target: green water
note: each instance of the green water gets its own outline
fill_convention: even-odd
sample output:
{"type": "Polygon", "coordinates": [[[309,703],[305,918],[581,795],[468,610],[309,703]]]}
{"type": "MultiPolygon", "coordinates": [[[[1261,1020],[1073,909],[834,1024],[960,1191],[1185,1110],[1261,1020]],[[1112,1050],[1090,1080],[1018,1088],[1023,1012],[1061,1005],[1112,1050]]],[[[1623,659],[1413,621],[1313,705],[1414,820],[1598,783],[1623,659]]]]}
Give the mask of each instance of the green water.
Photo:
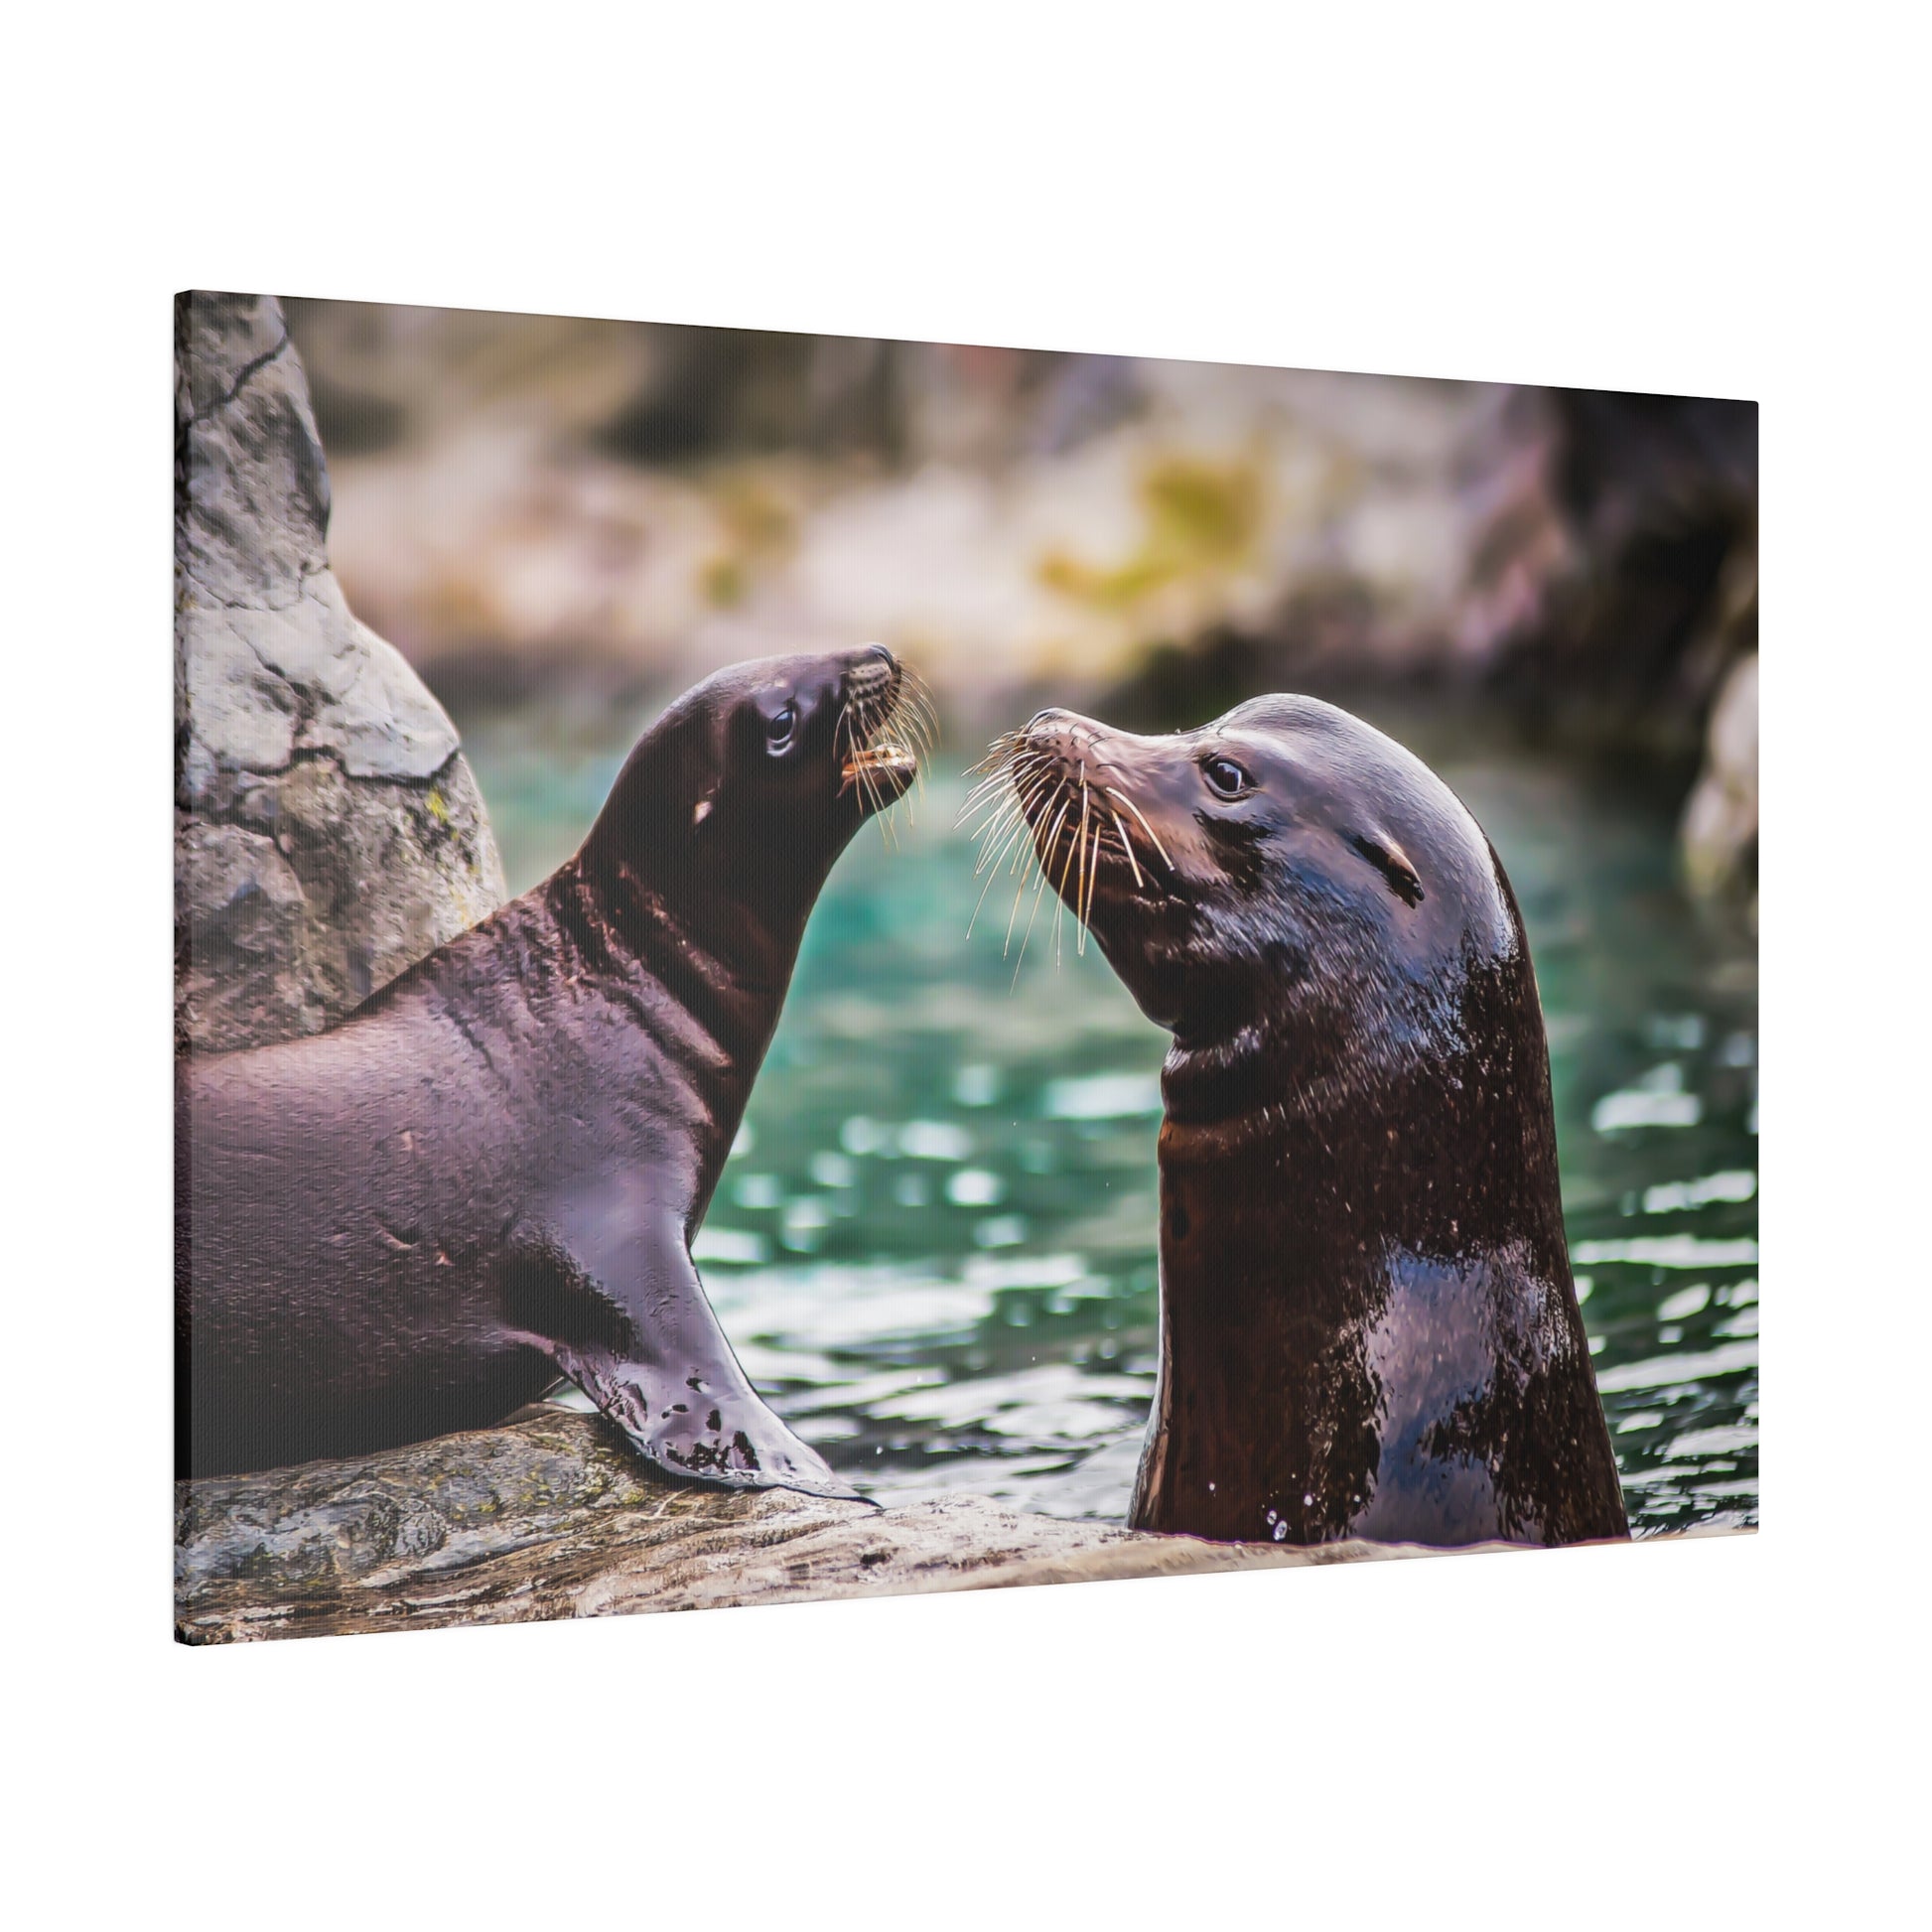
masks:
{"type": "MultiPolygon", "coordinates": [[[[1142,1019],[1099,956],[1043,906],[1021,972],[1001,950],[1011,896],[990,897],[969,940],[974,848],[950,827],[965,781],[941,760],[913,825],[900,813],[895,845],[869,827],[839,864],[812,921],[780,1028],[696,1252],[713,1302],[750,1375],[798,1432],[870,1493],[897,1503],[961,1488],[1059,1515],[1125,1515],[1156,1364],[1156,1139],[1163,1036],[1142,1019]]],[[[1673,883],[1673,798],[1462,727],[1412,716],[1375,719],[1433,762],[1481,820],[1511,874],[1528,925],[1548,1022],[1572,1257],[1634,1529],[1757,1520],[1756,971],[1749,935],[1695,913],[1673,883]]],[[[463,722],[515,890],[531,884],[574,848],[647,713],[548,708],[463,722]]]]}

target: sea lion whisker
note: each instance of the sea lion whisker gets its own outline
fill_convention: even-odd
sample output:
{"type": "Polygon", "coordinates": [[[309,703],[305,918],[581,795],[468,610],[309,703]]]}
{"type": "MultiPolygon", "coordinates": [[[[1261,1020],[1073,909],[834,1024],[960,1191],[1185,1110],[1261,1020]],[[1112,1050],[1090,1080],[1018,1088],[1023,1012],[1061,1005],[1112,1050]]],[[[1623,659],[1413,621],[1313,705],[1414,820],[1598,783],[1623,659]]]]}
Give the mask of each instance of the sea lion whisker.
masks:
{"type": "Polygon", "coordinates": [[[1066,808],[1071,801],[1060,797],[1060,807],[1053,817],[1053,826],[1047,835],[1047,848],[1039,853],[1039,877],[1044,880],[1060,841],[1060,827],[1066,818],[1066,808]]]}
{"type": "Polygon", "coordinates": [[[1049,770],[1030,772],[1022,779],[1016,781],[1014,795],[1023,814],[1031,818],[1033,807],[1046,792],[1054,780],[1054,774],[1049,770]]]}
{"type": "Polygon", "coordinates": [[[868,736],[865,726],[866,705],[849,697],[842,700],[834,735],[835,747],[843,752],[847,777],[863,785],[867,765],[863,756],[868,736]]]}
{"type": "Polygon", "coordinates": [[[970,834],[983,846],[1001,829],[1012,814],[1024,811],[1027,795],[1037,787],[1038,777],[1030,775],[1025,785],[1003,793],[987,805],[981,822],[970,834]]]}
{"type": "Polygon", "coordinates": [[[1054,779],[1057,775],[1052,766],[1043,760],[1036,760],[1030,763],[1016,763],[1011,776],[1012,789],[1016,795],[1023,795],[1033,790],[1040,781],[1054,779]]]}
{"type": "Polygon", "coordinates": [[[1086,873],[1087,841],[1083,831],[1077,841],[1080,864],[1074,880],[1074,898],[1071,909],[1075,922],[1075,945],[1076,957],[1083,957],[1086,933],[1086,928],[1082,920],[1081,910],[1086,873]]]}
{"type": "Polygon", "coordinates": [[[971,816],[991,803],[996,803],[1008,795],[1012,773],[1005,766],[999,772],[984,780],[966,796],[955,818],[955,824],[963,824],[971,816]]]}
{"type": "Polygon", "coordinates": [[[1046,838],[1044,851],[1038,854],[1043,874],[1056,848],[1059,828],[1067,813],[1069,802],[1062,798],[1046,838]]]}
{"type": "MultiPolygon", "coordinates": [[[[993,798],[982,802],[976,809],[982,813],[980,824],[969,829],[975,839],[983,837],[987,826],[997,822],[1005,813],[1015,808],[1022,787],[1016,786],[1013,790],[1003,791],[993,798]]],[[[1036,774],[1028,774],[1023,783],[1030,786],[1036,774]]]]}
{"type": "Polygon", "coordinates": [[[863,709],[847,699],[841,709],[840,732],[846,738],[848,755],[845,766],[847,772],[857,783],[871,813],[878,812],[880,800],[872,776],[870,762],[865,757],[865,733],[863,727],[863,709]]]}
{"type": "Polygon", "coordinates": [[[1095,817],[1087,863],[1087,886],[1083,910],[1081,914],[1081,928],[1080,953],[1084,954],[1086,936],[1091,929],[1091,916],[1098,876],[1098,864],[1106,830],[1095,817]]]}
{"type": "Polygon", "coordinates": [[[891,848],[897,843],[891,824],[891,813],[886,807],[876,773],[862,746],[856,764],[862,787],[879,828],[883,847],[891,848]]]}
{"type": "Polygon", "coordinates": [[[1006,734],[995,740],[981,759],[967,768],[967,775],[980,779],[982,784],[974,786],[975,790],[982,789],[987,781],[997,782],[1003,768],[1013,756],[1017,756],[1019,748],[1015,735],[1006,734]]]}
{"type": "Polygon", "coordinates": [[[1016,790],[1020,789],[1024,780],[1032,776],[1046,761],[1038,755],[1016,754],[983,779],[969,793],[957,815],[956,822],[962,822],[988,800],[1004,795],[1009,786],[1016,790]]]}
{"type": "Polygon", "coordinates": [[[1033,840],[1029,839],[1021,842],[1015,852],[1014,858],[1009,868],[1009,876],[1017,876],[1025,871],[1029,863],[1036,863],[1036,856],[1033,840]]]}
{"type": "Polygon", "coordinates": [[[971,773],[981,779],[978,789],[985,789],[998,784],[1006,773],[1019,764],[1029,761],[1039,761],[1043,756],[1039,749],[1032,746],[1016,735],[1009,734],[995,741],[985,757],[970,768],[971,773]]]}
{"type": "Polygon", "coordinates": [[[1016,922],[1021,901],[1025,896],[1027,883],[1023,877],[1016,889],[1016,895],[1003,941],[1003,958],[1009,955],[1013,930],[1016,922]]]}
{"type": "Polygon", "coordinates": [[[1124,792],[1116,791],[1111,785],[1102,787],[1126,806],[1147,833],[1154,846],[1171,872],[1174,870],[1173,863],[1156,832],[1132,797],[1124,792]]]}
{"type": "Polygon", "coordinates": [[[1098,864],[1104,830],[1096,818],[1089,836],[1086,866],[1087,883],[1083,905],[1076,905],[1080,926],[1078,953],[1084,957],[1086,939],[1089,932],[1094,894],[1097,888],[1098,864]]]}
{"type": "Polygon", "coordinates": [[[973,872],[976,877],[997,865],[997,858],[1003,855],[1016,830],[1024,827],[1024,815],[1016,802],[1006,807],[1002,815],[991,821],[980,837],[979,856],[973,872]]]}
{"type": "Polygon", "coordinates": [[[1054,922],[1055,966],[1057,971],[1063,961],[1063,914],[1065,907],[1066,887],[1072,871],[1073,859],[1081,841],[1076,836],[1070,843],[1056,889],[1056,909],[1054,922]]]}
{"type": "Polygon", "coordinates": [[[913,726],[923,741],[928,756],[940,744],[942,737],[941,723],[935,706],[923,690],[915,692],[912,707],[913,726]]]}
{"type": "Polygon", "coordinates": [[[926,767],[939,738],[939,722],[921,680],[907,668],[902,667],[900,685],[889,724],[894,731],[901,729],[910,741],[915,760],[915,789],[924,797],[926,767]]]}
{"type": "Polygon", "coordinates": [[[1023,966],[1031,935],[1047,882],[1047,874],[1042,863],[1035,885],[1032,908],[1023,937],[1022,948],[1017,961],[1013,984],[1017,986],[1019,974],[1023,966]]]}
{"type": "MultiPolygon", "coordinates": [[[[895,852],[899,849],[898,828],[897,822],[897,807],[906,799],[906,792],[902,789],[897,795],[890,800],[883,800],[877,815],[882,830],[883,842],[895,852]]],[[[874,784],[879,784],[875,773],[874,784]]],[[[911,815],[908,809],[908,823],[911,815]]]]}
{"type": "Polygon", "coordinates": [[[990,842],[975,870],[976,877],[983,873],[990,877],[999,871],[1002,864],[1014,850],[1026,840],[1030,829],[1023,815],[1016,815],[1015,819],[1005,826],[997,840],[990,842]]]}
{"type": "Polygon", "coordinates": [[[932,724],[936,741],[938,722],[937,707],[925,678],[909,665],[901,664],[899,689],[908,703],[928,716],[932,724]]]}
{"type": "Polygon", "coordinates": [[[999,875],[999,862],[1004,859],[1011,848],[1020,841],[1029,828],[1023,821],[1014,826],[1009,832],[1004,843],[990,865],[986,869],[986,880],[968,924],[966,937],[970,938],[982,906],[994,881],[999,875]]]}
{"type": "MultiPolygon", "coordinates": [[[[1045,860],[1041,857],[1035,822],[1030,818],[1029,829],[1035,834],[1022,842],[1017,862],[1021,870],[1021,880],[1003,947],[1003,956],[1010,951],[1012,933],[1021,898],[1026,893],[1025,865],[1031,860],[1037,874],[1034,884],[1034,901],[1025,932],[1019,960],[1016,964],[1015,986],[1048,878],[1045,860]]],[[[1035,795],[1044,794],[1045,802],[1049,804],[1058,793],[1061,783],[1057,767],[1053,765],[1041,775],[1035,788],[1035,795]]],[[[1062,797],[1047,834],[1046,853],[1050,855],[1068,804],[1062,797]]],[[[1040,804],[1039,815],[1044,818],[1045,804],[1040,804]]]]}
{"type": "Polygon", "coordinates": [[[982,858],[1003,837],[1011,822],[1010,815],[1018,816],[1023,822],[1031,823],[1034,815],[1032,809],[1047,790],[1051,774],[1033,774],[1023,791],[1017,791],[1005,798],[989,817],[976,835],[980,842],[982,858]]]}
{"type": "MultiPolygon", "coordinates": [[[[882,842],[896,851],[899,846],[897,812],[900,802],[906,804],[908,823],[915,823],[915,814],[908,790],[902,787],[893,799],[886,799],[881,789],[878,766],[868,758],[865,763],[873,792],[879,800],[876,810],[882,833],[882,842]]],[[[882,744],[901,750],[895,743],[898,730],[899,700],[897,691],[885,708],[877,724],[868,734],[866,751],[875,754],[882,744]]],[[[914,758],[914,785],[923,778],[923,762],[914,758]]]]}
{"type": "Polygon", "coordinates": [[[1089,850],[1088,831],[1091,793],[1083,769],[1080,784],[1081,814],[1075,841],[1080,861],[1080,866],[1076,886],[1075,915],[1079,930],[1076,940],[1076,953],[1083,956],[1084,950],[1085,927],[1080,910],[1081,901],[1086,899],[1089,850]]]}
{"type": "Polygon", "coordinates": [[[936,725],[921,706],[916,675],[901,665],[894,689],[884,697],[875,689],[842,698],[834,738],[835,747],[844,749],[843,782],[857,789],[869,815],[880,818],[882,843],[897,846],[897,806],[905,803],[907,825],[917,824],[917,804],[925,797],[926,773],[936,725]],[[889,790],[885,781],[890,771],[897,780],[889,790]]]}
{"type": "Polygon", "coordinates": [[[1144,889],[1144,881],[1131,847],[1125,827],[1117,811],[1109,811],[1121,841],[1123,852],[1132,871],[1137,889],[1144,889]]]}
{"type": "Polygon", "coordinates": [[[1018,841],[1013,860],[1008,870],[1008,877],[1018,877],[1015,899],[1003,941],[1003,958],[1010,953],[1012,935],[1017,917],[1020,903],[1028,889],[1027,869],[1031,864],[1040,875],[1035,883],[1035,897],[1044,880],[1043,870],[1038,867],[1035,838],[1029,836],[1018,841]]]}

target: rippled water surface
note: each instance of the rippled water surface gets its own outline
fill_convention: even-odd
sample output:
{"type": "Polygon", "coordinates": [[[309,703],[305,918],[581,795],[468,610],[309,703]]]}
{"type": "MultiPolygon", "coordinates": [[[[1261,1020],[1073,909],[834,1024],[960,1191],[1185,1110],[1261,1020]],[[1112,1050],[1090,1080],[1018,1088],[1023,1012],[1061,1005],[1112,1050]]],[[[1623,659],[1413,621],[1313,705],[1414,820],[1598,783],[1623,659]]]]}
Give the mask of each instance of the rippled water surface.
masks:
{"type": "MultiPolygon", "coordinates": [[[[893,846],[869,827],[840,863],[814,916],[779,1031],[696,1252],[713,1301],[749,1373],[794,1427],[868,1491],[895,1502],[964,1488],[1059,1515],[1125,1515],[1157,1358],[1156,1138],[1163,1035],[1141,1018],[1095,949],[1077,956],[1069,919],[1056,939],[1044,905],[1019,977],[1001,945],[1012,893],[990,898],[970,939],[974,848],[950,826],[965,784],[955,768],[936,770],[923,805],[893,846]]],[[[1694,915],[1672,882],[1672,802],[1561,758],[1476,743],[1469,728],[1410,716],[1377,720],[1431,760],[1473,810],[1505,861],[1525,912],[1548,1020],[1572,1258],[1634,1528],[1754,1523],[1757,1507],[1756,983],[1754,946],[1741,930],[1694,915]]],[[[574,848],[644,716],[533,712],[466,722],[466,740],[519,891],[574,848]]]]}

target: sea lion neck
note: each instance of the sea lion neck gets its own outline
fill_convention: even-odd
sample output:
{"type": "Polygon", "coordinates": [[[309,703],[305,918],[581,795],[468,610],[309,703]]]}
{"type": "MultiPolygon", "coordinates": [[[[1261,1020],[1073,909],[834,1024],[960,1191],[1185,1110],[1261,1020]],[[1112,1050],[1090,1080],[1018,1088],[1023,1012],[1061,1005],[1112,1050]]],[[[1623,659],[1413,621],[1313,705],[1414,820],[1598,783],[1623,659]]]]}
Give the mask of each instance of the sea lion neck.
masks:
{"type": "Polygon", "coordinates": [[[1564,1255],[1547,1049],[1526,951],[1498,960],[1470,963],[1433,983],[1428,1000],[1409,1009],[1377,1008],[1370,1027],[1324,1031],[1289,1009],[1205,1042],[1173,1041],[1163,1067],[1163,1162],[1247,1173],[1256,1193],[1256,1214],[1293,1239],[1327,1230],[1344,1242],[1358,1241],[1364,1207],[1387,1238],[1416,1251],[1448,1255],[1524,1238],[1539,1251],[1564,1255]]]}
{"type": "Polygon", "coordinates": [[[553,925],[577,972],[594,983],[614,1006],[640,1019],[662,1053],[679,1063],[699,1104],[691,1125],[696,1155],[688,1206],[694,1226],[708,1205],[777,1024],[809,910],[784,901],[763,910],[717,890],[708,895],[622,860],[603,867],[589,847],[555,873],[543,889],[553,925]]]}
{"type": "Polygon", "coordinates": [[[720,867],[708,876],[698,863],[666,864],[660,856],[614,855],[589,845],[569,864],[616,938],[644,967],[658,972],[684,961],[700,967],[710,979],[749,994],[762,992],[781,999],[794,965],[812,903],[824,882],[823,875],[804,875],[762,892],[738,890],[729,872],[720,867]]]}
{"type": "Polygon", "coordinates": [[[703,685],[668,710],[636,745],[572,864],[603,920],[627,949],[652,970],[680,972],[693,965],[715,983],[782,999],[813,904],[863,814],[855,799],[842,792],[829,739],[787,783],[759,769],[762,750],[734,740],[720,696],[703,685]]]}
{"type": "Polygon", "coordinates": [[[806,912],[781,905],[762,909],[621,860],[601,865],[589,847],[555,873],[544,889],[558,929],[593,976],[619,988],[662,987],[734,1061],[760,1060],[777,1020],[802,938],[806,912]]]}
{"type": "MultiPolygon", "coordinates": [[[[1302,1066],[1264,1035],[1205,1060],[1199,1051],[1171,1053],[1161,1148],[1161,1344],[1158,1400],[1132,1511],[1135,1525],[1233,1538],[1318,1542],[1349,1534],[1424,1535],[1433,1542],[1559,1532],[1501,1489],[1471,1507],[1467,1534],[1416,1503],[1395,1410],[1441,1380],[1447,1409],[1428,1425],[1447,1430],[1457,1415],[1487,1423],[1539,1375],[1587,1376],[1563,1234],[1547,1060],[1526,964],[1470,976],[1427,1054],[1343,1055],[1302,1066]],[[1378,1531],[1376,1512],[1413,1508],[1415,1526],[1378,1531]]],[[[1590,1533],[1617,1534],[1617,1510],[1578,1504],[1590,1533]]],[[[1593,1453],[1601,1425],[1579,1408],[1593,1453]]],[[[1611,1495],[1598,1469],[1589,1490],[1611,1495]]]]}

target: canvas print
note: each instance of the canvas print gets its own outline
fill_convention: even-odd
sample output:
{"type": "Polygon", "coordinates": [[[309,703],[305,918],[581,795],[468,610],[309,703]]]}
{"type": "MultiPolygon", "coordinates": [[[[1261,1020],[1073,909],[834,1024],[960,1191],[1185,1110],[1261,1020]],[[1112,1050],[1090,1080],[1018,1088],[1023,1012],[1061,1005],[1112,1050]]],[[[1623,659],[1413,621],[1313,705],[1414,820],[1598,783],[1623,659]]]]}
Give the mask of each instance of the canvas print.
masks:
{"type": "Polygon", "coordinates": [[[1675,1537],[1757,1523],[1756,406],[1748,402],[198,292],[176,301],[176,1633],[191,1644],[1675,1537]]]}

